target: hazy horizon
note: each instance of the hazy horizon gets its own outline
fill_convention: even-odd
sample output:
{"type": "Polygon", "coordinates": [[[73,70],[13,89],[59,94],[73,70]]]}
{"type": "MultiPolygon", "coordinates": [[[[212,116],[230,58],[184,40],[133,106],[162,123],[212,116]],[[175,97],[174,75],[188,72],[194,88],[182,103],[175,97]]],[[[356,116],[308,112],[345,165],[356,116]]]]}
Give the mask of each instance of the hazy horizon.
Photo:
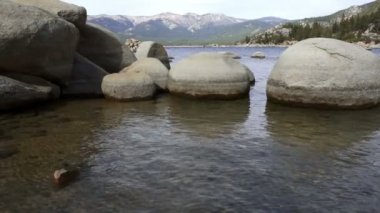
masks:
{"type": "Polygon", "coordinates": [[[145,16],[150,16],[168,12],[179,14],[194,13],[199,14],[216,13],[238,18],[249,19],[254,19],[271,16],[288,19],[298,19],[328,15],[340,10],[345,9],[351,6],[366,4],[374,0],[312,0],[308,1],[300,0],[290,0],[286,1],[272,0],[263,1],[245,0],[236,1],[224,0],[185,0],[181,1],[171,0],[162,0],[159,2],[151,0],[141,0],[137,1],[109,0],[105,4],[103,0],[62,0],[64,1],[86,7],[89,15],[101,15],[99,14],[116,15],[145,16]]]}

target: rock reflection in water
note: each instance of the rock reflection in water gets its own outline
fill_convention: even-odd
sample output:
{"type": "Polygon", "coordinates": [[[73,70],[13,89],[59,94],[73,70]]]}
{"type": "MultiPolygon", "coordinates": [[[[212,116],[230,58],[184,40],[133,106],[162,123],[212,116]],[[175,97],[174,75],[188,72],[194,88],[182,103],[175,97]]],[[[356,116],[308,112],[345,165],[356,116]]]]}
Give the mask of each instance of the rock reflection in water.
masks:
{"type": "Polygon", "coordinates": [[[294,108],[268,103],[266,108],[267,124],[267,130],[270,136],[269,145],[272,153],[271,160],[266,165],[268,170],[277,172],[276,176],[282,177],[288,192],[287,196],[293,197],[294,206],[305,207],[310,211],[323,212],[339,207],[354,212],[364,209],[370,212],[375,211],[378,201],[380,188],[379,173],[372,165],[380,159],[377,153],[380,147],[378,143],[379,139],[380,119],[380,109],[357,111],[335,111],[294,108]]]}
{"type": "Polygon", "coordinates": [[[180,124],[185,129],[195,134],[208,137],[217,137],[225,134],[229,134],[242,128],[242,124],[248,119],[250,107],[249,98],[245,99],[230,101],[195,100],[178,97],[170,97],[169,101],[170,113],[172,121],[180,124]]]}
{"type": "Polygon", "coordinates": [[[318,150],[330,150],[334,148],[345,148],[363,140],[370,136],[376,131],[380,129],[380,123],[376,122],[380,120],[380,109],[376,109],[359,111],[341,111],[319,110],[288,107],[270,103],[267,103],[266,109],[267,123],[267,129],[272,136],[279,142],[291,146],[312,146],[318,150]]]}

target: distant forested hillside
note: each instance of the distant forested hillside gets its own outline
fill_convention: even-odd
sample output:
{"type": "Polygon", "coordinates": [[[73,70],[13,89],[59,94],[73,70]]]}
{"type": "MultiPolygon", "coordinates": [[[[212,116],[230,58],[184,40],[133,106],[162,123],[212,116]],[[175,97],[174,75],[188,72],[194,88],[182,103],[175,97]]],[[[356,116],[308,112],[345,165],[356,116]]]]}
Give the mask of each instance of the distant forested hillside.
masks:
{"type": "Polygon", "coordinates": [[[340,11],[332,15],[324,17],[312,18],[286,23],[271,29],[263,33],[254,36],[249,39],[246,38],[244,42],[268,44],[280,44],[291,41],[298,41],[314,37],[321,37],[334,38],[351,42],[355,42],[362,41],[367,43],[371,42],[380,43],[380,1],[376,1],[362,6],[351,7],[345,10],[340,11]]]}

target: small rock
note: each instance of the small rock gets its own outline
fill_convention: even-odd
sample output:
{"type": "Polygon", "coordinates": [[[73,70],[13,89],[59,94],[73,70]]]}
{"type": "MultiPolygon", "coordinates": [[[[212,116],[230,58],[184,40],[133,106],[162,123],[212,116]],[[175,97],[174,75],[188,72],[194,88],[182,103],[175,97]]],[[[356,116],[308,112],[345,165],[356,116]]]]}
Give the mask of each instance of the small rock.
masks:
{"type": "Polygon", "coordinates": [[[66,186],[76,180],[79,175],[79,169],[72,169],[68,170],[64,169],[58,169],[60,170],[56,170],[53,175],[54,181],[54,182],[57,186],[61,188],[66,186]]]}
{"type": "Polygon", "coordinates": [[[233,59],[241,59],[241,56],[238,55],[234,53],[230,52],[218,52],[221,54],[231,57],[233,59]]]}
{"type": "Polygon", "coordinates": [[[260,52],[256,52],[250,57],[253,58],[260,59],[264,59],[266,57],[264,53],[260,52]]]}

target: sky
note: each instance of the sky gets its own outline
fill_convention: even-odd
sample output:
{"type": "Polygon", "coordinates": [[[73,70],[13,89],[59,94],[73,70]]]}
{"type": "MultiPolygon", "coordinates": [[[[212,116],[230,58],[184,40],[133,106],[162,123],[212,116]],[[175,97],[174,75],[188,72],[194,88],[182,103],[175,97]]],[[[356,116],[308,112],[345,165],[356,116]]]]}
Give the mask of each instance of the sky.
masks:
{"type": "Polygon", "coordinates": [[[62,0],[64,1],[86,7],[89,15],[107,14],[110,15],[130,15],[134,16],[141,15],[147,16],[167,12],[171,12],[180,14],[184,14],[190,12],[199,14],[212,13],[219,13],[238,18],[252,19],[270,16],[274,16],[289,19],[299,19],[303,18],[328,15],[353,5],[361,5],[375,0],[105,0],[62,0]]]}

